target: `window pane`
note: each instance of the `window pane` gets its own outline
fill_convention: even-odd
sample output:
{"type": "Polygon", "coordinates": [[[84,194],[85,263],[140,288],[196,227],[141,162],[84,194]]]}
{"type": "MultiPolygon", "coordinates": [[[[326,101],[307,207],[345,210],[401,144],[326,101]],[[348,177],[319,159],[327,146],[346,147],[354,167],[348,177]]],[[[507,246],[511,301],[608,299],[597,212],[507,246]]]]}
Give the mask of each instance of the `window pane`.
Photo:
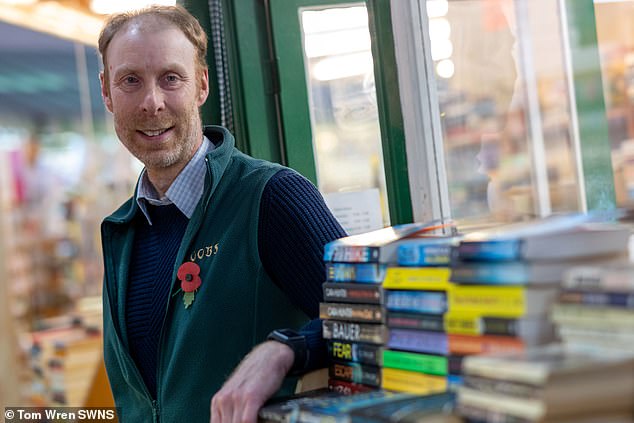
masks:
{"type": "Polygon", "coordinates": [[[389,214],[387,204],[387,196],[374,77],[367,10],[364,4],[315,9],[305,8],[300,11],[310,110],[314,154],[316,162],[318,185],[330,207],[349,233],[361,232],[389,225],[389,214]],[[349,215],[342,219],[341,212],[349,215]]]}
{"type": "Polygon", "coordinates": [[[634,14],[634,2],[614,0],[610,1],[595,1],[596,26],[605,100],[613,167],[615,176],[615,187],[617,204],[621,206],[634,200],[634,14]]]}
{"type": "Polygon", "coordinates": [[[519,5],[526,8],[518,13],[514,0],[427,0],[432,57],[435,68],[452,216],[457,219],[480,221],[508,221],[557,211],[574,210],[579,208],[576,157],[577,146],[571,131],[570,102],[558,3],[551,0],[530,0],[519,5]]]}

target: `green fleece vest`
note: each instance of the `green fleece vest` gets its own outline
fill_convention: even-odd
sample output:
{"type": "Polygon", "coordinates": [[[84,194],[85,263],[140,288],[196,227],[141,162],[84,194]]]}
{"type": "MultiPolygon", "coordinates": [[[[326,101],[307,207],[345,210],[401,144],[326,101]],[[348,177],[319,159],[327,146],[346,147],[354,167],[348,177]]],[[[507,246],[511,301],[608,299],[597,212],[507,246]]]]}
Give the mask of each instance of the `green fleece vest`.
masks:
{"type": "Polygon", "coordinates": [[[206,127],[205,134],[217,147],[206,157],[207,171],[204,194],[187,228],[173,268],[173,283],[160,338],[157,374],[157,399],[152,399],[130,355],[124,319],[130,255],[134,237],[133,216],[140,211],[133,197],[102,223],[102,233],[105,273],[103,294],[104,316],[104,353],[107,372],[121,422],[176,421],[209,422],[210,400],[243,357],[273,329],[287,327],[299,328],[308,318],[293,305],[267,275],[259,258],[257,240],[260,199],[266,183],[281,167],[243,154],[236,149],[232,135],[223,127],[206,127]],[[191,260],[199,266],[202,283],[191,306],[185,309],[177,273],[181,264],[191,260]]]}

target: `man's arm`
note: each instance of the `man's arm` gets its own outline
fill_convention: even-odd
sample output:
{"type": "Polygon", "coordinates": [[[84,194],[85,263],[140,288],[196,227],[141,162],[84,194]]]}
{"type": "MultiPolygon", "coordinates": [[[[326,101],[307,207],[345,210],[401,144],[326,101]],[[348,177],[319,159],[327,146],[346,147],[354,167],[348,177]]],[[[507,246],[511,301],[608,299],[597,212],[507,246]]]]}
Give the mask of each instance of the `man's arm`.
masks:
{"type": "Polygon", "coordinates": [[[313,319],[300,332],[307,340],[308,360],[304,363],[295,363],[295,357],[290,347],[275,341],[268,341],[259,345],[248,354],[212,400],[211,415],[213,423],[238,421],[256,423],[258,410],[279,388],[291,368],[298,373],[321,367],[325,362],[325,343],[321,335],[321,320],[317,319],[319,311],[319,302],[323,299],[322,285],[326,277],[323,259],[323,248],[326,243],[347,235],[325,205],[322,196],[310,182],[300,175],[290,170],[282,170],[272,177],[264,191],[260,209],[258,244],[261,260],[265,269],[274,282],[287,294],[291,301],[313,319]]]}

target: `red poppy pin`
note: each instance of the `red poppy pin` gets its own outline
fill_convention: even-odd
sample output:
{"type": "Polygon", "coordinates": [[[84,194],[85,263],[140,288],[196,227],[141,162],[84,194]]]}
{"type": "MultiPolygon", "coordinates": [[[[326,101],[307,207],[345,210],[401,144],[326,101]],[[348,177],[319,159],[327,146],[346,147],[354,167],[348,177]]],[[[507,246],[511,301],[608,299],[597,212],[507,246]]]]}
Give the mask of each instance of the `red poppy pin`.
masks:
{"type": "Polygon", "coordinates": [[[177,274],[178,279],[181,281],[181,288],[184,293],[183,300],[185,308],[189,308],[194,300],[196,291],[200,286],[202,282],[200,275],[200,268],[195,262],[184,262],[179,268],[177,274]]]}

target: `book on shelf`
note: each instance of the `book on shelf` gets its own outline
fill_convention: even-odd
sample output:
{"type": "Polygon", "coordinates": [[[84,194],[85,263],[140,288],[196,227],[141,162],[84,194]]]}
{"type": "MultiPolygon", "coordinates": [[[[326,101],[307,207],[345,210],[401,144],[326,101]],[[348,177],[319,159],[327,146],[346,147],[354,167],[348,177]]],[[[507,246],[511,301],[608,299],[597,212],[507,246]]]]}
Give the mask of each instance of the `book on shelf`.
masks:
{"type": "Polygon", "coordinates": [[[554,285],[530,285],[508,286],[472,285],[453,285],[451,289],[447,291],[448,307],[449,313],[469,313],[494,317],[502,317],[513,318],[531,316],[541,316],[549,312],[552,305],[556,300],[560,289],[554,285]]]}
{"type": "Polygon", "coordinates": [[[332,319],[356,322],[375,323],[381,323],[385,321],[385,314],[384,310],[380,305],[372,304],[335,303],[327,303],[323,302],[319,304],[320,313],[319,317],[323,319],[332,319]]]}
{"type": "Polygon", "coordinates": [[[595,221],[599,214],[570,213],[561,215],[554,215],[537,220],[500,225],[489,229],[468,233],[452,251],[452,258],[462,260],[493,261],[544,260],[564,260],[580,257],[618,255],[627,251],[629,238],[631,234],[628,226],[616,223],[595,221]]]}
{"type": "Polygon", "coordinates": [[[526,340],[517,337],[486,335],[473,335],[447,334],[448,351],[454,354],[470,356],[468,355],[510,352],[515,352],[522,351],[531,346],[526,340]]]}
{"type": "Polygon", "coordinates": [[[506,261],[502,262],[468,261],[459,260],[454,262],[451,269],[451,281],[455,283],[466,284],[517,285],[540,284],[555,284],[560,285],[565,271],[571,267],[579,264],[580,260],[560,261],[506,261]]]}
{"type": "MultiPolygon", "coordinates": [[[[498,409],[486,408],[463,403],[456,406],[457,413],[473,422],[518,423],[536,423],[536,420],[522,417],[504,412],[498,409]]],[[[560,417],[540,419],[538,423],[634,423],[634,418],[631,412],[628,411],[612,412],[592,414],[585,413],[582,415],[575,415],[564,417],[560,417]]]]}
{"type": "Polygon", "coordinates": [[[391,349],[417,352],[441,355],[447,355],[449,352],[447,336],[445,333],[429,331],[402,329],[394,329],[390,328],[389,333],[389,337],[386,346],[391,349]]]}
{"type": "Polygon", "coordinates": [[[614,307],[599,307],[576,304],[555,303],[552,308],[551,317],[555,324],[562,326],[578,327],[608,331],[612,329],[616,330],[620,329],[634,331],[634,313],[630,309],[614,307]]]}
{"type": "Polygon", "coordinates": [[[332,340],[328,340],[327,343],[328,357],[330,360],[355,362],[377,366],[382,366],[382,347],[379,345],[367,344],[356,342],[352,342],[332,340]]]}
{"type": "Polygon", "coordinates": [[[447,236],[445,237],[432,237],[407,239],[400,243],[397,249],[397,263],[401,266],[415,266],[419,267],[434,266],[448,266],[451,260],[451,247],[457,245],[461,238],[460,236],[447,236]]]}
{"type": "Polygon", "coordinates": [[[374,284],[381,283],[384,279],[387,267],[385,264],[375,263],[356,263],[334,262],[326,262],[326,276],[328,282],[349,282],[374,284]]]}
{"type": "Polygon", "coordinates": [[[354,362],[331,362],[328,368],[330,378],[377,387],[381,387],[381,368],[377,366],[373,366],[354,362]]]}
{"type": "Polygon", "coordinates": [[[405,312],[394,312],[388,310],[386,316],[386,323],[389,328],[393,328],[423,330],[441,332],[445,332],[443,314],[428,314],[405,312]]]}
{"type": "Polygon", "coordinates": [[[426,395],[418,395],[374,406],[369,406],[350,411],[351,422],[368,423],[459,423],[460,421],[458,417],[452,414],[455,404],[455,394],[448,392],[426,395]]]}
{"type": "Polygon", "coordinates": [[[297,422],[314,423],[352,423],[352,418],[351,413],[356,410],[366,407],[374,407],[380,404],[386,404],[406,398],[411,398],[413,394],[398,393],[381,390],[376,390],[348,396],[340,396],[332,398],[328,398],[314,403],[304,402],[299,405],[297,413],[297,422]]]}
{"type": "Polygon", "coordinates": [[[299,408],[302,403],[328,403],[334,399],[342,396],[341,393],[324,388],[313,390],[284,397],[274,398],[268,401],[258,412],[258,423],[271,423],[276,422],[289,423],[296,422],[299,415],[299,408]]]}
{"type": "Polygon", "coordinates": [[[634,289],[630,292],[613,292],[592,290],[572,289],[565,289],[559,294],[558,301],[560,303],[573,304],[581,304],[591,306],[596,306],[617,307],[628,308],[634,310],[634,289]]]}
{"type": "Polygon", "coordinates": [[[435,375],[444,376],[448,374],[448,360],[446,356],[419,353],[406,351],[390,350],[383,350],[383,364],[384,368],[393,368],[418,372],[435,375]]]}
{"type": "Polygon", "coordinates": [[[361,234],[344,237],[327,243],[324,248],[324,262],[374,263],[397,264],[397,248],[400,241],[417,236],[433,236],[438,237],[438,231],[447,226],[446,222],[440,220],[424,223],[416,223],[397,225],[361,234]]]}
{"type": "Polygon", "coordinates": [[[368,284],[341,282],[324,282],[322,286],[325,302],[361,303],[366,304],[379,304],[383,303],[383,288],[377,284],[368,284]]]}
{"type": "Polygon", "coordinates": [[[384,289],[421,290],[448,290],[449,284],[451,269],[445,266],[431,267],[411,267],[395,266],[388,268],[382,285],[384,289]]]}
{"type": "Polygon", "coordinates": [[[547,314],[542,315],[517,318],[510,318],[488,317],[470,313],[452,312],[444,314],[444,324],[445,332],[449,334],[476,335],[491,335],[515,337],[519,338],[530,345],[536,345],[548,343],[555,339],[555,333],[553,323],[547,314]]]}
{"type": "Polygon", "coordinates": [[[446,376],[441,376],[422,373],[420,372],[384,367],[383,372],[382,388],[388,390],[400,392],[407,392],[415,394],[426,395],[443,392],[447,391],[447,380],[446,376]]]}
{"type": "Polygon", "coordinates": [[[328,389],[345,395],[349,395],[367,392],[376,390],[376,387],[361,384],[332,378],[328,378],[328,389]]]}
{"type": "Polygon", "coordinates": [[[590,265],[581,265],[575,266],[567,270],[563,275],[562,286],[567,289],[578,289],[603,291],[634,292],[634,263],[628,262],[617,262],[617,263],[590,265]]]}
{"type": "Polygon", "coordinates": [[[634,356],[621,354],[593,354],[573,350],[560,345],[553,344],[543,347],[527,349],[524,352],[481,356],[469,356],[464,359],[463,370],[466,386],[458,389],[459,404],[497,411],[521,418],[538,421],[554,417],[629,410],[634,411],[634,356]]]}
{"type": "Polygon", "coordinates": [[[387,338],[387,328],[384,324],[361,323],[333,320],[324,320],[322,326],[324,339],[328,339],[366,343],[375,344],[384,344],[387,338]]]}
{"type": "Polygon", "coordinates": [[[397,290],[387,290],[385,293],[385,308],[390,311],[423,313],[432,314],[440,314],[447,311],[447,304],[446,293],[442,291],[419,291],[407,290],[403,291],[397,290]]]}

